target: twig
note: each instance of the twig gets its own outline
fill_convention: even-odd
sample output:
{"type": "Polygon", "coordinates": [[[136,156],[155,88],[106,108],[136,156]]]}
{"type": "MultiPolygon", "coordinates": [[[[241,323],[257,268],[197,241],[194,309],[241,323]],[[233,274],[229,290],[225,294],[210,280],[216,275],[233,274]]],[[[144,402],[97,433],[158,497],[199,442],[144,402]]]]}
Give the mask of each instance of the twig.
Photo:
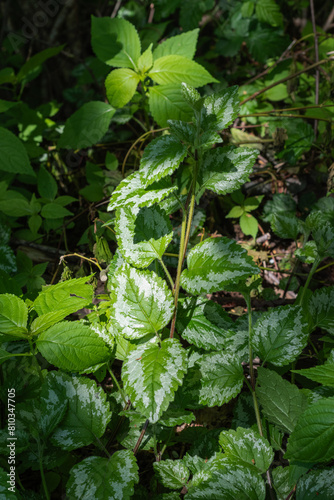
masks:
{"type": "Polygon", "coordinates": [[[324,25],[323,26],[323,30],[326,31],[330,28],[334,18],[334,7],[333,7],[324,25]]]}
{"type": "Polygon", "coordinates": [[[123,0],[117,0],[117,1],[114,8],[112,13],[110,17],[113,18],[115,18],[121,5],[122,1],[123,0]]]}
{"type": "MultiPolygon", "coordinates": [[[[311,13],[312,25],[314,36],[315,59],[316,63],[320,62],[319,61],[319,55],[318,38],[316,30],[315,12],[314,9],[314,0],[310,0],[310,7],[311,13]]],[[[316,69],[315,76],[315,104],[318,105],[319,103],[319,80],[320,76],[319,69],[316,69]]],[[[314,122],[314,130],[315,136],[317,135],[318,123],[317,119],[314,122]]]]}
{"type": "Polygon", "coordinates": [[[133,450],[134,456],[137,453],[141,443],[144,437],[146,431],[149,424],[149,420],[147,419],[144,425],[140,435],[136,444],[133,450]]]}

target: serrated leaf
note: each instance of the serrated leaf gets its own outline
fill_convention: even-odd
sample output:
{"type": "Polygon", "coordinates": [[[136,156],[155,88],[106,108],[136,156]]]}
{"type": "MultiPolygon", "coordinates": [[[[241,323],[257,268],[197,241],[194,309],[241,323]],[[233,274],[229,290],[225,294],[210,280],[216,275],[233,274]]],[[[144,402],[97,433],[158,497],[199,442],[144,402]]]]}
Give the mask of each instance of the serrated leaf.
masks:
{"type": "Polygon", "coordinates": [[[171,186],[171,182],[170,179],[162,179],[159,181],[152,184],[146,188],[144,187],[144,183],[140,172],[134,172],[121,182],[112,194],[108,208],[109,211],[119,208],[152,206],[152,205],[161,201],[172,193],[177,190],[177,186],[171,186]]]}
{"type": "Polygon", "coordinates": [[[113,70],[107,77],[105,81],[106,93],[108,99],[111,105],[116,108],[120,108],[126,105],[132,98],[135,93],[137,86],[139,82],[139,77],[132,69],[124,68],[113,70]]]}
{"type": "Polygon", "coordinates": [[[202,375],[200,392],[199,394],[201,403],[210,407],[215,406],[221,406],[239,394],[243,386],[244,381],[242,365],[240,361],[237,357],[219,352],[220,353],[212,353],[202,356],[198,363],[202,375]]]}
{"type": "Polygon", "coordinates": [[[110,315],[114,319],[117,328],[127,338],[133,339],[140,338],[148,334],[153,334],[157,332],[167,325],[172,316],[174,308],[172,293],[168,288],[166,282],[150,271],[135,269],[126,264],[115,272],[113,280],[113,286],[110,297],[110,315]]]}
{"type": "Polygon", "coordinates": [[[273,215],[271,221],[271,226],[273,230],[280,238],[296,240],[300,232],[299,223],[298,219],[295,214],[287,213],[277,213],[273,215]]]}
{"type": "Polygon", "coordinates": [[[297,485],[296,496],[296,500],[331,500],[333,495],[334,473],[334,468],[321,470],[312,471],[300,478],[297,485]]]}
{"type": "Polygon", "coordinates": [[[70,470],[70,477],[67,483],[66,490],[68,498],[79,500],[93,498],[103,500],[112,499],[129,500],[134,495],[134,485],[139,482],[138,467],[134,454],[131,450],[121,450],[114,453],[109,459],[95,456],[90,456],[77,464],[70,470]]]}
{"type": "Polygon", "coordinates": [[[181,90],[183,98],[185,99],[192,108],[197,109],[199,104],[202,103],[201,96],[197,90],[190,85],[184,82],[182,82],[181,86],[181,90]]]}
{"type": "Polygon", "coordinates": [[[174,393],[182,381],[187,369],[187,354],[177,339],[165,339],[160,345],[149,343],[140,346],[129,354],[128,358],[124,361],[122,369],[122,378],[125,390],[129,396],[133,405],[152,423],[156,423],[167,408],[174,397],[174,393]]]}
{"type": "Polygon", "coordinates": [[[39,428],[44,437],[49,436],[60,423],[62,420],[67,410],[68,401],[65,396],[65,391],[63,386],[59,386],[58,381],[50,374],[53,372],[48,372],[43,383],[39,403],[40,416],[37,422],[39,428]]]}
{"type": "Polygon", "coordinates": [[[41,211],[41,215],[46,219],[57,219],[65,217],[74,214],[68,210],[57,203],[48,203],[43,206],[43,207],[41,211]]]}
{"type": "Polygon", "coordinates": [[[195,142],[196,138],[196,126],[192,123],[187,123],[183,121],[179,120],[168,120],[168,124],[170,128],[171,133],[175,136],[181,141],[192,146],[195,142]]]}
{"type": "Polygon", "coordinates": [[[157,85],[149,88],[149,103],[150,111],[155,121],[162,127],[168,127],[168,119],[190,121],[192,116],[192,112],[191,108],[181,95],[181,88],[179,84],[171,84],[169,85],[157,85]]]}
{"type": "Polygon", "coordinates": [[[64,450],[68,451],[88,445],[94,442],[104,434],[107,425],[111,417],[109,409],[109,404],[106,400],[106,394],[101,387],[98,387],[95,381],[84,377],[69,376],[61,372],[52,372],[51,376],[55,378],[55,383],[64,388],[68,402],[68,409],[64,418],[53,434],[51,439],[54,444],[64,450]]]}
{"type": "Polygon", "coordinates": [[[233,86],[213,94],[206,97],[203,104],[205,111],[204,117],[202,120],[203,129],[212,127],[216,130],[220,130],[229,126],[238,116],[240,109],[240,103],[238,91],[238,86],[233,86]]]}
{"type": "Polygon", "coordinates": [[[152,49],[153,43],[151,43],[149,47],[143,52],[139,58],[138,63],[138,71],[142,74],[144,74],[152,67],[153,63],[153,56],[152,49]]]}
{"type": "Polygon", "coordinates": [[[313,264],[318,257],[319,259],[319,255],[315,241],[307,241],[303,247],[301,248],[297,248],[295,252],[295,256],[299,258],[302,262],[304,262],[308,264],[313,264]]]}
{"type": "Polygon", "coordinates": [[[193,413],[189,411],[182,409],[177,409],[173,408],[165,411],[159,420],[159,423],[164,426],[173,427],[177,425],[181,425],[185,423],[190,424],[196,419],[193,413]]]}
{"type": "Polygon", "coordinates": [[[263,362],[270,362],[277,366],[283,366],[295,360],[307,343],[309,328],[301,306],[289,305],[271,309],[263,314],[255,324],[252,331],[251,338],[252,347],[259,356],[263,362]]]}
{"type": "Polygon", "coordinates": [[[258,223],[257,219],[253,216],[247,213],[243,213],[245,214],[242,214],[239,221],[242,232],[246,235],[251,235],[254,239],[255,241],[258,230],[258,223]]]}
{"type": "Polygon", "coordinates": [[[31,166],[27,152],[21,141],[10,131],[4,128],[0,127],[0,170],[14,174],[25,174],[31,176],[36,176],[31,166]]]}
{"type": "Polygon", "coordinates": [[[292,372],[297,373],[309,379],[319,383],[325,386],[334,387],[334,363],[328,363],[323,365],[312,367],[308,369],[296,370],[291,370],[292,372]]]}
{"type": "Polygon", "coordinates": [[[236,430],[222,431],[219,438],[219,442],[223,449],[224,455],[228,457],[229,460],[240,465],[248,465],[256,467],[261,473],[267,472],[274,457],[274,453],[268,441],[262,436],[253,430],[239,427],[236,430]]]}
{"type": "Polygon", "coordinates": [[[38,191],[41,197],[43,197],[49,200],[54,200],[58,191],[58,187],[57,183],[52,175],[48,171],[44,166],[41,166],[38,174],[37,181],[38,191]]]}
{"type": "Polygon", "coordinates": [[[158,206],[138,208],[140,207],[119,209],[116,213],[116,222],[115,227],[117,240],[121,254],[127,262],[137,267],[142,268],[148,267],[154,259],[162,257],[173,237],[173,233],[172,226],[168,217],[162,209],[158,206]]]}
{"type": "Polygon", "coordinates": [[[185,57],[192,60],[195,54],[199,30],[198,28],[169,38],[158,45],[153,52],[154,61],[162,57],[169,55],[177,55],[185,57]]]}
{"type": "Polygon", "coordinates": [[[329,287],[323,287],[315,291],[310,298],[308,302],[306,307],[312,319],[313,324],[312,329],[316,327],[322,328],[332,334],[334,334],[334,286],[329,287]]]}
{"type": "Polygon", "coordinates": [[[283,17],[277,4],[274,0],[258,0],[256,4],[256,16],[260,22],[267,23],[274,27],[282,25],[283,21],[283,17]]]}
{"type": "Polygon", "coordinates": [[[183,56],[177,55],[167,55],[155,60],[154,64],[148,75],[156,83],[164,85],[184,82],[195,87],[199,87],[214,82],[219,82],[214,78],[213,78],[203,66],[183,56]]]}
{"type": "Polygon", "coordinates": [[[196,486],[190,487],[188,492],[185,496],[185,500],[249,500],[265,500],[266,494],[265,485],[260,475],[256,472],[247,467],[222,463],[221,465],[214,467],[209,478],[206,479],[196,486]]]}
{"type": "Polygon", "coordinates": [[[199,185],[201,189],[209,189],[218,194],[226,194],[236,190],[245,183],[252,171],[254,163],[257,157],[257,152],[246,148],[236,148],[233,146],[227,146],[207,151],[204,155],[203,162],[199,175],[199,185]]]}
{"type": "Polygon", "coordinates": [[[299,416],[307,407],[307,397],[294,385],[289,382],[273,371],[260,367],[258,370],[258,384],[256,387],[256,394],[262,407],[263,414],[267,417],[268,420],[274,424],[285,433],[291,433],[295,426],[299,416]]]}
{"type": "Polygon", "coordinates": [[[135,69],[140,56],[141,46],[139,36],[135,27],[129,22],[123,18],[97,17],[92,16],[92,47],[95,53],[100,60],[111,66],[135,69]]]}
{"type": "Polygon", "coordinates": [[[57,324],[45,331],[41,333],[36,342],[37,348],[49,363],[63,370],[77,372],[98,364],[100,363],[107,362],[110,357],[108,349],[102,339],[87,325],[77,322],[71,322],[65,321],[57,324]]]}
{"type": "MultiPolygon", "coordinates": [[[[13,251],[9,245],[3,244],[2,246],[0,243],[0,271],[7,273],[13,273],[17,271],[17,268],[16,257],[13,251]]],[[[5,291],[11,291],[7,286],[4,290],[5,291]]]]}
{"type": "Polygon", "coordinates": [[[194,294],[207,293],[223,290],[225,286],[232,283],[236,283],[242,279],[246,279],[252,274],[258,274],[258,269],[253,263],[252,258],[248,256],[246,251],[234,241],[224,237],[210,238],[192,248],[187,257],[187,269],[182,272],[181,277],[181,285],[187,291],[194,294]]]}
{"type": "Polygon", "coordinates": [[[320,399],[320,400],[314,403],[301,414],[293,431],[288,439],[287,450],[284,458],[297,461],[302,463],[305,462],[309,463],[328,462],[334,457],[334,397],[320,399]]]}
{"type": "Polygon", "coordinates": [[[108,129],[113,115],[114,115],[115,111],[113,107],[106,103],[98,101],[92,101],[85,104],[67,119],[63,133],[58,142],[59,148],[76,149],[87,148],[97,143],[104,136],[108,129]]]}
{"type": "Polygon", "coordinates": [[[182,461],[178,460],[171,460],[167,459],[167,460],[156,462],[153,465],[154,471],[157,476],[159,481],[166,487],[172,489],[179,489],[186,485],[190,475],[190,471],[182,461]]]}
{"type": "Polygon", "coordinates": [[[277,496],[277,500],[285,500],[289,494],[292,488],[289,484],[289,467],[278,466],[272,470],[273,485],[277,496]]]}
{"type": "Polygon", "coordinates": [[[234,206],[225,217],[226,218],[239,218],[244,212],[244,208],[240,206],[234,206]]]}
{"type": "Polygon", "coordinates": [[[140,165],[140,174],[145,188],[154,182],[158,181],[162,178],[172,174],[178,167],[184,158],[187,152],[186,146],[172,136],[165,135],[154,139],[145,149],[140,165]]]}
{"type": "Polygon", "coordinates": [[[24,301],[12,294],[0,294],[0,333],[19,338],[26,338],[28,314],[28,308],[24,301]]]}
{"type": "Polygon", "coordinates": [[[195,345],[196,347],[208,350],[219,350],[223,349],[225,343],[228,330],[234,330],[234,323],[220,305],[212,301],[202,298],[192,298],[179,299],[176,327],[178,333],[190,343],[195,345]]]}

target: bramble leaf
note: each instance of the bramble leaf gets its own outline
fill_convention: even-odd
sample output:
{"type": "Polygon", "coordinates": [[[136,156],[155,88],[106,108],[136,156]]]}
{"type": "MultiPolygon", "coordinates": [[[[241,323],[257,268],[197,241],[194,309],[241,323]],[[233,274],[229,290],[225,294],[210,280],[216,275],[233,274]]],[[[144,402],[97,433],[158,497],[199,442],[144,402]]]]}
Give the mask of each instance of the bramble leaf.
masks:
{"type": "Polygon", "coordinates": [[[182,272],[181,277],[181,285],[187,291],[194,294],[207,293],[223,290],[225,286],[236,283],[242,279],[246,279],[252,274],[258,274],[258,269],[253,262],[252,258],[248,256],[246,251],[234,241],[224,237],[210,238],[192,248],[187,257],[187,269],[182,272]]]}
{"type": "Polygon", "coordinates": [[[139,82],[139,77],[132,69],[126,68],[112,70],[107,77],[105,81],[106,93],[108,99],[111,105],[116,108],[120,108],[126,105],[132,98],[135,93],[137,86],[139,82]]]}
{"type": "Polygon", "coordinates": [[[156,83],[164,85],[169,84],[181,83],[184,82],[195,87],[199,87],[214,82],[219,82],[214,78],[213,78],[203,66],[181,55],[167,55],[155,60],[154,64],[148,75],[156,83]]]}
{"type": "Polygon", "coordinates": [[[174,393],[182,381],[187,369],[187,355],[186,351],[176,339],[167,339],[162,341],[160,346],[155,343],[147,343],[139,346],[134,350],[129,353],[128,358],[124,361],[122,369],[122,378],[125,390],[129,396],[133,405],[152,423],[156,423],[167,408],[174,397],[174,393]]]}

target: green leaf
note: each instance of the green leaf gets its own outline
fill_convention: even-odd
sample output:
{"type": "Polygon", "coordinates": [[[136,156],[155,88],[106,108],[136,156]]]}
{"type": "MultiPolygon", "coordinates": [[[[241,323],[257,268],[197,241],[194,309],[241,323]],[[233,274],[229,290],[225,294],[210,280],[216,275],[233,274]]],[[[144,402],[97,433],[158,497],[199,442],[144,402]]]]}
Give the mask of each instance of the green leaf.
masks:
{"type": "Polygon", "coordinates": [[[182,96],[192,108],[198,110],[200,105],[203,103],[201,96],[197,90],[193,87],[189,85],[184,82],[182,82],[181,86],[181,90],[182,96]]]}
{"type": "Polygon", "coordinates": [[[22,81],[22,80],[26,80],[30,81],[37,76],[38,76],[41,65],[47,60],[53,57],[61,52],[66,45],[61,45],[61,46],[49,48],[42,51],[29,58],[29,60],[23,64],[18,73],[16,78],[18,83],[22,81]]]}
{"type": "Polygon", "coordinates": [[[189,478],[190,474],[188,467],[186,467],[182,461],[178,460],[171,460],[167,459],[167,460],[156,462],[153,465],[154,471],[159,481],[166,487],[172,489],[180,489],[185,486],[189,478]]]}
{"type": "Polygon", "coordinates": [[[55,379],[55,383],[59,386],[64,388],[68,402],[68,410],[64,418],[53,434],[51,440],[54,444],[64,450],[71,450],[89,445],[94,442],[104,434],[108,423],[111,417],[109,409],[109,404],[106,400],[106,394],[101,387],[98,387],[95,381],[84,377],[70,376],[61,372],[52,372],[51,376],[55,379]]]}
{"type": "Polygon", "coordinates": [[[334,468],[321,470],[312,471],[300,478],[297,485],[296,496],[296,500],[331,500],[333,495],[334,473],[334,468]]]}
{"type": "Polygon", "coordinates": [[[146,51],[142,53],[138,61],[138,70],[141,74],[145,74],[146,72],[150,70],[153,64],[153,59],[152,48],[153,44],[151,44],[147,49],[146,51]]]}
{"type": "Polygon", "coordinates": [[[164,85],[184,82],[195,87],[199,87],[214,82],[219,82],[211,76],[203,66],[183,56],[177,55],[168,55],[159,58],[154,63],[153,67],[147,75],[156,83],[164,85]]]}
{"type": "Polygon", "coordinates": [[[187,369],[187,355],[186,351],[176,339],[167,339],[161,342],[161,346],[151,343],[147,343],[130,352],[128,358],[124,361],[122,369],[122,378],[125,390],[129,396],[133,405],[152,423],[156,423],[167,408],[174,397],[174,393],[182,381],[187,369]]]}
{"type": "Polygon", "coordinates": [[[274,0],[258,0],[256,4],[256,16],[260,22],[267,23],[274,27],[283,25],[283,17],[280,11],[279,7],[274,0]]]}
{"type": "Polygon", "coordinates": [[[68,403],[65,392],[64,387],[59,385],[57,381],[52,374],[54,372],[48,372],[43,383],[40,397],[38,402],[38,406],[40,411],[40,416],[37,423],[41,433],[45,437],[50,435],[60,423],[65,415],[67,409],[68,403]]]}
{"type": "Polygon", "coordinates": [[[326,363],[326,364],[309,368],[310,369],[295,370],[291,370],[292,372],[297,373],[309,379],[319,383],[325,386],[334,387],[334,363],[326,363]]]}
{"type": "Polygon", "coordinates": [[[100,363],[106,362],[110,357],[109,351],[102,339],[87,325],[77,322],[64,321],[57,324],[42,333],[36,341],[37,348],[49,363],[63,370],[68,371],[76,372],[84,370],[100,363]]]}
{"type": "Polygon", "coordinates": [[[309,331],[308,324],[304,316],[302,307],[289,305],[271,309],[263,314],[256,323],[253,328],[251,338],[251,343],[253,348],[263,362],[269,362],[277,366],[283,366],[294,361],[301,352],[307,343],[309,331]]]}
{"type": "Polygon", "coordinates": [[[219,444],[223,447],[224,456],[228,457],[229,461],[241,465],[248,465],[256,467],[261,473],[265,473],[269,468],[274,457],[274,453],[267,439],[262,436],[257,432],[251,429],[246,429],[238,426],[237,430],[222,431],[219,438],[219,444]]]}
{"type": "Polygon", "coordinates": [[[287,213],[278,213],[273,215],[271,221],[271,225],[272,229],[280,238],[287,239],[291,239],[296,240],[300,231],[299,223],[298,219],[295,214],[287,213]]]}
{"type": "Polygon", "coordinates": [[[68,210],[64,207],[56,203],[46,203],[48,204],[44,205],[41,211],[41,215],[46,219],[57,219],[65,217],[74,214],[68,210]]]}
{"type": "MultiPolygon", "coordinates": [[[[17,271],[16,258],[16,257],[13,251],[9,245],[4,244],[0,245],[0,271],[8,273],[12,273],[17,271]]],[[[9,288],[8,287],[8,282],[7,280],[6,286],[2,293],[6,292],[5,291],[11,292],[13,291],[9,288]]],[[[8,275],[9,280],[11,280],[10,276],[8,275]]],[[[13,284],[13,279],[12,282],[13,284]]]]}
{"type": "Polygon", "coordinates": [[[158,206],[138,208],[140,207],[119,209],[116,213],[116,225],[115,223],[116,236],[120,251],[125,260],[136,267],[143,268],[148,267],[154,259],[162,257],[173,237],[173,233],[172,226],[168,217],[164,211],[158,206]]]}
{"type": "Polygon", "coordinates": [[[22,338],[26,338],[28,314],[28,308],[24,301],[19,298],[15,295],[9,294],[0,294],[0,333],[12,336],[18,339],[22,338]]]}
{"type": "Polygon", "coordinates": [[[239,394],[243,386],[244,381],[243,370],[240,360],[235,356],[220,352],[218,353],[212,353],[202,356],[198,363],[202,375],[200,393],[200,401],[202,405],[206,405],[210,407],[215,406],[220,406],[226,403],[239,394]]]}
{"type": "Polygon", "coordinates": [[[172,408],[174,409],[169,409],[165,411],[159,420],[159,423],[164,426],[173,427],[177,425],[181,425],[185,423],[190,424],[196,419],[194,414],[192,412],[181,409],[176,409],[172,408]]]}
{"type": "Polygon", "coordinates": [[[199,30],[198,28],[169,38],[158,45],[153,52],[154,61],[162,57],[170,55],[177,55],[182,56],[191,60],[195,54],[199,30]]]}
{"type": "Polygon", "coordinates": [[[37,185],[40,196],[52,201],[54,200],[57,194],[58,188],[57,183],[52,175],[47,171],[45,167],[41,166],[38,174],[37,181],[37,185]]]}
{"type": "Polygon", "coordinates": [[[151,271],[135,269],[126,264],[116,271],[113,278],[113,287],[111,291],[111,295],[110,314],[116,324],[117,329],[127,338],[133,339],[140,338],[148,334],[153,334],[166,326],[172,317],[174,306],[172,294],[164,280],[160,278],[151,271]]]}
{"type": "Polygon", "coordinates": [[[223,349],[225,343],[228,330],[234,330],[234,322],[230,319],[228,315],[220,305],[212,301],[202,298],[191,297],[179,300],[176,324],[176,328],[179,334],[189,342],[197,347],[207,350],[219,350],[223,349]]]}
{"type": "Polygon", "coordinates": [[[251,235],[254,239],[255,241],[258,230],[258,222],[256,218],[251,215],[247,213],[244,213],[240,218],[240,227],[242,231],[245,235],[251,235]]]}
{"type": "Polygon", "coordinates": [[[334,334],[334,286],[329,287],[323,287],[313,292],[306,306],[306,310],[307,310],[312,319],[312,324],[311,329],[313,330],[317,327],[321,328],[327,331],[332,334],[334,334]]]}
{"type": "Polygon", "coordinates": [[[134,485],[139,482],[138,469],[137,463],[134,455],[131,450],[121,450],[113,453],[112,458],[105,458],[93,456],[86,458],[72,467],[66,489],[67,497],[75,500],[79,500],[93,498],[103,500],[111,499],[130,500],[134,493],[134,485]]]}
{"type": "Polygon", "coordinates": [[[25,148],[20,140],[10,131],[4,128],[0,127],[0,170],[14,174],[25,174],[31,176],[36,176],[32,168],[25,148]]]}
{"type": "Polygon", "coordinates": [[[238,218],[242,216],[244,212],[244,208],[240,206],[234,206],[225,217],[226,218],[238,218]]]}
{"type": "Polygon", "coordinates": [[[270,422],[274,424],[285,433],[291,433],[293,430],[300,415],[307,407],[307,397],[294,385],[289,382],[273,371],[260,367],[258,370],[258,384],[256,387],[256,394],[262,407],[263,413],[270,422]]]}
{"type": "Polygon", "coordinates": [[[5,350],[0,347],[0,365],[9,359],[13,357],[30,356],[33,354],[29,353],[12,353],[5,350]]]}
{"type": "Polygon", "coordinates": [[[0,113],[6,112],[7,111],[18,104],[18,102],[14,102],[1,99],[0,100],[0,113]]]}
{"type": "Polygon", "coordinates": [[[185,500],[265,500],[266,496],[266,491],[264,482],[259,474],[253,470],[249,468],[222,462],[221,464],[217,465],[213,468],[209,478],[205,478],[201,483],[193,487],[190,487],[188,492],[185,496],[185,500]]]}
{"type": "Polygon", "coordinates": [[[301,248],[296,249],[295,254],[295,256],[299,258],[302,262],[304,262],[308,264],[313,264],[314,262],[319,256],[317,249],[316,243],[313,241],[307,241],[303,247],[301,248]]]}
{"type": "Polygon", "coordinates": [[[236,283],[241,280],[247,278],[252,274],[258,274],[258,269],[253,263],[252,258],[248,256],[246,251],[234,241],[224,237],[209,238],[192,248],[187,257],[187,269],[182,272],[181,277],[181,285],[187,291],[194,294],[207,293],[223,290],[225,286],[236,283]]]}
{"type": "Polygon", "coordinates": [[[322,221],[320,217],[318,223],[312,230],[312,235],[316,243],[319,254],[321,258],[328,256],[334,258],[334,226],[328,222],[322,221]]]}
{"type": "Polygon", "coordinates": [[[163,177],[170,175],[176,170],[184,158],[187,152],[186,146],[180,143],[180,141],[169,135],[165,135],[154,139],[145,149],[140,165],[140,174],[145,188],[154,182],[159,180],[163,177]]]}
{"type": "Polygon", "coordinates": [[[58,141],[58,145],[60,148],[71,149],[80,149],[89,147],[100,141],[107,131],[112,118],[115,112],[114,108],[108,104],[98,101],[92,101],[85,104],[67,119],[63,133],[58,141]]]}
{"type": "Polygon", "coordinates": [[[240,111],[240,103],[238,90],[238,86],[233,86],[211,95],[210,95],[205,98],[203,104],[205,111],[204,117],[202,123],[203,128],[213,128],[216,130],[220,130],[225,128],[232,124],[235,119],[237,118],[240,111]]]}
{"type": "Polygon", "coordinates": [[[112,106],[116,108],[120,108],[126,105],[132,98],[135,93],[137,86],[139,82],[139,77],[133,70],[126,68],[122,68],[113,70],[107,77],[105,82],[106,90],[106,94],[109,101],[112,106]]]}
{"type": "Polygon", "coordinates": [[[233,146],[227,146],[207,151],[204,155],[202,167],[199,173],[199,185],[202,190],[209,189],[218,194],[227,194],[237,189],[245,183],[252,171],[254,163],[257,157],[257,151],[251,150],[247,148],[236,148],[233,146]]]}
{"type": "Polygon", "coordinates": [[[100,60],[111,66],[135,69],[139,59],[141,50],[141,46],[139,36],[135,27],[129,22],[121,18],[96,17],[92,16],[92,49],[100,60]]]}
{"type": "Polygon", "coordinates": [[[277,500],[285,500],[288,496],[292,489],[289,483],[289,474],[290,468],[286,467],[278,466],[272,470],[273,485],[277,496],[277,500]]]}
{"type": "Polygon", "coordinates": [[[117,188],[114,191],[111,197],[108,207],[109,211],[114,210],[117,208],[128,208],[150,206],[161,201],[172,193],[177,190],[177,186],[172,186],[169,178],[163,179],[157,182],[155,182],[146,188],[144,187],[144,183],[140,172],[134,172],[121,182],[117,188]]]}
{"type": "Polygon", "coordinates": [[[289,213],[294,214],[296,210],[296,203],[290,194],[282,193],[277,193],[273,195],[272,200],[267,201],[263,209],[263,220],[271,223],[274,214],[284,213],[283,214],[289,213]]]}
{"type": "Polygon", "coordinates": [[[308,462],[317,463],[330,461],[334,456],[334,397],[320,399],[320,400],[314,403],[301,414],[295,427],[288,440],[287,449],[284,458],[300,462],[308,462]]]}
{"type": "Polygon", "coordinates": [[[168,120],[168,124],[170,128],[172,135],[177,137],[181,141],[192,146],[195,142],[196,138],[196,126],[192,123],[187,123],[183,121],[179,120],[168,120]]]}
{"type": "Polygon", "coordinates": [[[168,119],[177,120],[190,121],[192,116],[192,111],[190,106],[184,99],[181,93],[181,88],[179,84],[172,84],[168,85],[160,85],[149,87],[149,103],[150,111],[155,121],[162,127],[168,127],[168,119]]]}

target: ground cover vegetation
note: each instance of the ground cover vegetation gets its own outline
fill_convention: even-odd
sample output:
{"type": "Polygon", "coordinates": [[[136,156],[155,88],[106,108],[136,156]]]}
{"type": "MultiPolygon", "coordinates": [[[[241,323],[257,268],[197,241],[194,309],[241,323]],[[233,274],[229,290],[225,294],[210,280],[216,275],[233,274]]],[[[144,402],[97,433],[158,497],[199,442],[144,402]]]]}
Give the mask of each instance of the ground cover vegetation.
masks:
{"type": "Polygon", "coordinates": [[[0,91],[0,381],[0,499],[195,499],[305,500],[333,498],[334,470],[334,199],[333,126],[334,10],[331,1],[285,0],[132,1],[49,1],[2,4],[0,91]]]}

